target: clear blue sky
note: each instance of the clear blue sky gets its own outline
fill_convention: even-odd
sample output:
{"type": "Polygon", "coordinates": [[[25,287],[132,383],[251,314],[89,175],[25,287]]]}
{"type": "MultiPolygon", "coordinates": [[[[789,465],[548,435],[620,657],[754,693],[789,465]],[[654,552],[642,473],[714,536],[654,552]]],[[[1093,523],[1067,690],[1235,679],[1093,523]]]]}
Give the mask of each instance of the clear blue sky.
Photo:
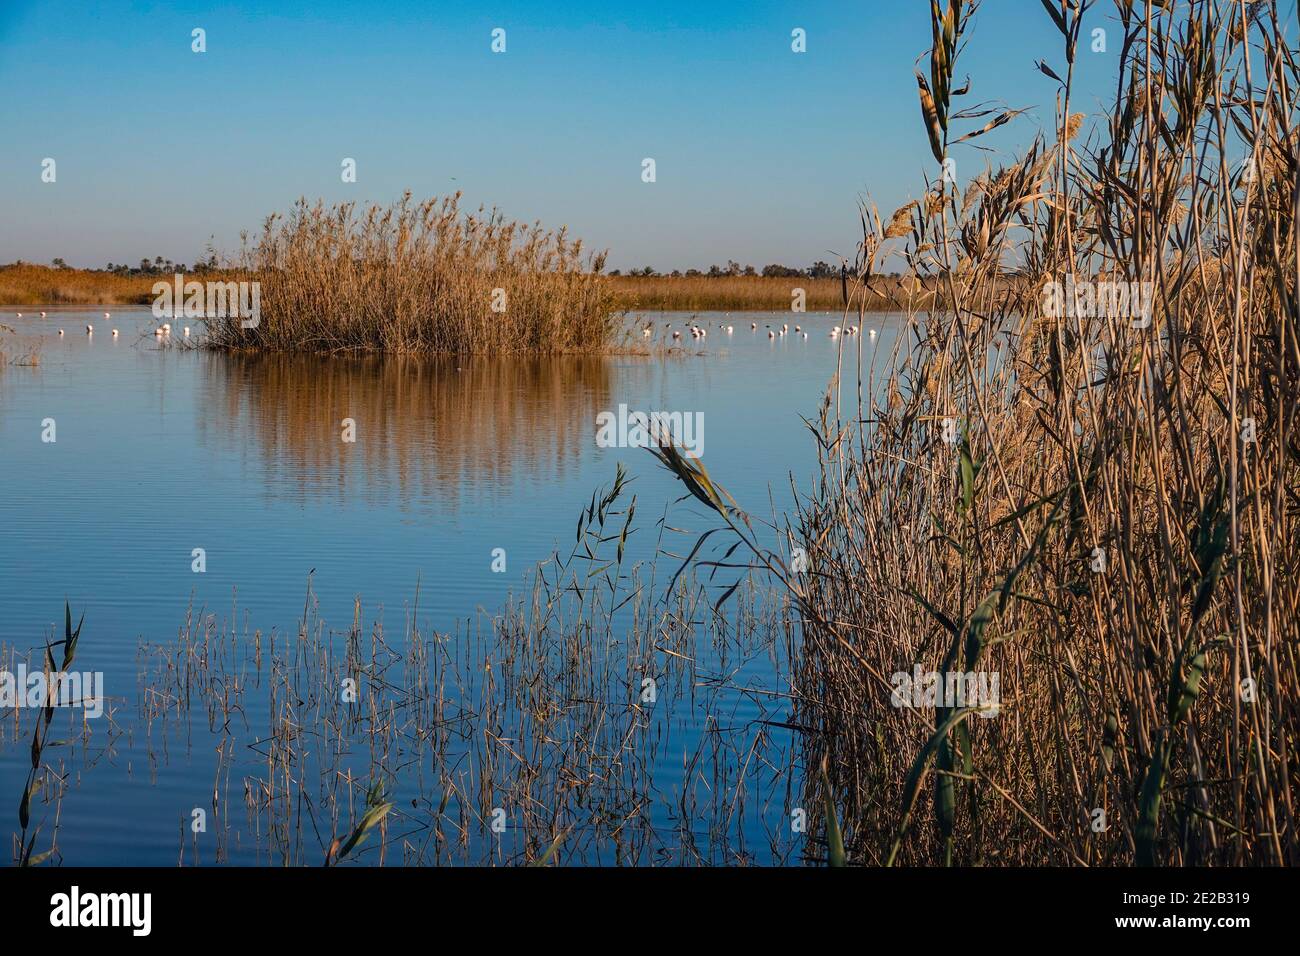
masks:
{"type": "MultiPolygon", "coordinates": [[[[929,45],[928,3],[918,0],[789,3],[745,2],[408,2],[144,3],[0,0],[0,261],[65,259],[83,267],[162,256],[192,263],[209,239],[228,252],[270,212],[285,209],[298,197],[390,201],[409,188],[418,198],[462,189],[469,204],[497,205],[509,217],[560,225],[610,253],[610,267],[697,268],[727,261],[803,265],[855,247],[857,196],[870,193],[885,214],[921,190],[921,170],[935,172],[919,113],[912,63],[929,45]],[[358,183],[339,181],[344,156],[358,160],[358,183]],[[40,182],[42,158],[57,159],[57,184],[40,182]],[[641,158],[656,158],[658,182],[641,183],[641,158]],[[791,29],[807,30],[807,54],[791,53],[791,29]],[[207,30],[207,53],[191,53],[191,29],[207,30]],[[507,53],[489,51],[494,27],[507,30],[507,53]]],[[[958,73],[973,75],[971,102],[990,99],[1036,110],[986,139],[1000,162],[1051,120],[1056,85],[1033,68],[1039,56],[1061,68],[1060,36],[1035,0],[986,0],[958,73]]],[[[1110,26],[1108,54],[1082,53],[1079,108],[1094,113],[1111,91],[1120,36],[1108,4],[1097,4],[1088,25],[1110,26]]],[[[978,172],[989,155],[957,146],[961,182],[978,172]]]]}

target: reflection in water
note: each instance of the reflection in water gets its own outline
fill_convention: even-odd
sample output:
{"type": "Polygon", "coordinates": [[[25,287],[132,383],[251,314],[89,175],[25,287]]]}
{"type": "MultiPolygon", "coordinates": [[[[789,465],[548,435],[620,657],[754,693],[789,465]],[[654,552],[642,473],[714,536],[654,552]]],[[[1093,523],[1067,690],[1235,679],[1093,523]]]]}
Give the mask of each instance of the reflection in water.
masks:
{"type": "Polygon", "coordinates": [[[204,356],[201,430],[220,422],[230,440],[239,443],[250,432],[254,434],[269,483],[299,495],[360,493],[398,496],[404,503],[414,496],[436,494],[453,500],[471,486],[503,492],[511,477],[552,478],[577,465],[584,447],[594,441],[596,413],[610,407],[614,369],[606,359],[576,356],[537,358],[494,357],[482,358],[383,356],[348,358],[289,355],[233,355],[213,353],[204,356]],[[354,442],[345,441],[345,418],[354,421],[354,442]]]}

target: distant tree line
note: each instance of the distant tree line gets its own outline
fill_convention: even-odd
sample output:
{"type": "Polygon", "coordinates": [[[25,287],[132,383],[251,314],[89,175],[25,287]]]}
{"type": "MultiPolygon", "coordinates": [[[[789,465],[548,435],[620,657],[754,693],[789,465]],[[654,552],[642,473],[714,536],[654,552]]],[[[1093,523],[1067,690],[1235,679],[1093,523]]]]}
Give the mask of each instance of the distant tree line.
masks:
{"type": "MultiPolygon", "coordinates": [[[[711,265],[706,271],[693,268],[662,273],[649,266],[624,272],[617,269],[610,271],[610,276],[690,278],[764,277],[826,279],[840,277],[840,267],[820,260],[805,268],[797,268],[779,264],[770,264],[757,271],[753,265],[744,265],[734,260],[729,260],[725,266],[711,265]]],[[[200,257],[191,267],[157,255],[152,261],[143,257],[136,266],[110,262],[101,269],[90,269],[86,271],[107,273],[122,276],[148,276],[220,270],[220,263],[216,253],[210,251],[206,257],[200,257]]],[[[51,265],[58,270],[72,268],[62,257],[52,259],[51,265]]],[[[18,260],[14,265],[24,265],[23,260],[18,260]]],[[[898,273],[889,273],[896,278],[898,273]]]]}
{"type": "MultiPolygon", "coordinates": [[[[192,268],[184,263],[178,263],[158,255],[152,261],[143,257],[137,266],[109,262],[101,269],[89,269],[84,271],[107,273],[122,276],[146,276],[205,271],[214,271],[220,268],[218,257],[215,252],[210,252],[207,257],[198,259],[192,268]]],[[[56,269],[65,270],[73,268],[61,256],[51,260],[51,266],[56,269]]],[[[24,261],[19,259],[13,265],[25,265],[24,261]]]]}
{"type": "MultiPolygon", "coordinates": [[[[750,276],[823,279],[840,277],[840,268],[820,260],[807,268],[798,268],[777,264],[769,264],[760,271],[751,265],[742,265],[734,260],[729,260],[726,266],[712,265],[706,271],[698,269],[674,270],[668,273],[661,273],[651,267],[629,270],[626,275],[634,277],[666,277],[675,278],[690,277],[719,278],[750,276]]],[[[625,274],[616,269],[610,272],[611,277],[625,274]]]]}
{"type": "Polygon", "coordinates": [[[141,259],[138,266],[132,266],[108,262],[103,270],[97,270],[125,276],[169,275],[194,271],[217,270],[219,266],[217,255],[213,253],[206,259],[200,258],[194,265],[192,270],[184,263],[176,263],[159,255],[151,262],[146,258],[141,259]]]}

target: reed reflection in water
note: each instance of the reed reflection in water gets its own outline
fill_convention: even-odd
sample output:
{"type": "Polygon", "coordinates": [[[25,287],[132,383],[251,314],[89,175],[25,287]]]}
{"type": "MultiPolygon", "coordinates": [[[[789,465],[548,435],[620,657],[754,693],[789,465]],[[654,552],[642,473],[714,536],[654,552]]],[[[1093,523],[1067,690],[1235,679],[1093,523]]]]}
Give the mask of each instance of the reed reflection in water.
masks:
{"type": "Polygon", "coordinates": [[[636,374],[637,366],[621,363],[617,372],[606,359],[576,356],[539,358],[371,356],[352,358],[276,355],[258,356],[207,354],[202,362],[205,396],[199,426],[206,433],[218,422],[230,442],[240,443],[252,433],[265,473],[300,495],[398,496],[403,502],[430,495],[452,503],[468,490],[504,493],[515,479],[550,480],[579,465],[584,447],[593,441],[596,414],[611,405],[614,375],[636,374]],[[345,419],[354,422],[354,436],[345,436],[345,419]]]}

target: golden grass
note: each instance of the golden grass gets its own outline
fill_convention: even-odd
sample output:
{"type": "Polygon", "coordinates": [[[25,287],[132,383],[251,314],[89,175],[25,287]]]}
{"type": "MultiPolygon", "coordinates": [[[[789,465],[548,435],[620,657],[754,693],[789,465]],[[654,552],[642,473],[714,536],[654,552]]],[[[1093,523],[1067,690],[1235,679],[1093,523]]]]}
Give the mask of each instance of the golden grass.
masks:
{"type": "Polygon", "coordinates": [[[0,304],[20,306],[103,304],[107,305],[142,304],[152,301],[151,289],[153,284],[163,276],[125,276],[107,272],[76,269],[61,269],[23,263],[0,266],[0,304]]]}
{"type": "MultiPolygon", "coordinates": [[[[723,277],[613,276],[608,279],[620,308],[631,311],[790,311],[798,288],[805,292],[805,306],[808,311],[839,310],[844,305],[844,293],[840,279],[816,279],[796,277],[729,276],[723,277]]],[[[901,281],[884,279],[868,299],[868,310],[885,311],[896,308],[904,286],[901,281]]]]}

